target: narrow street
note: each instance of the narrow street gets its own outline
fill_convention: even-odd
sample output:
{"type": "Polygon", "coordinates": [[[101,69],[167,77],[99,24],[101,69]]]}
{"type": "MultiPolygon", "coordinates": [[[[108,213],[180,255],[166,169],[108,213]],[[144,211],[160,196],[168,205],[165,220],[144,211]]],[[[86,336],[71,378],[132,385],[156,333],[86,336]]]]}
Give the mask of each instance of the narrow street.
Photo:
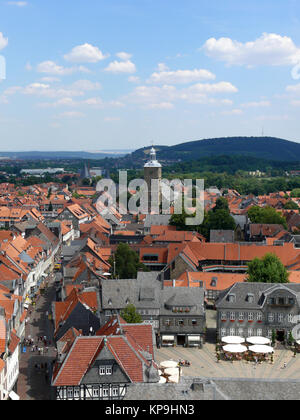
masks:
{"type": "Polygon", "coordinates": [[[56,353],[53,338],[53,328],[52,321],[48,320],[47,312],[51,313],[51,303],[55,298],[54,276],[49,275],[48,281],[48,286],[45,290],[43,295],[39,295],[35,307],[30,306],[27,318],[29,319],[26,326],[26,330],[25,339],[33,338],[34,344],[43,351],[32,351],[32,346],[26,346],[26,352],[22,352],[25,346],[21,345],[20,364],[20,371],[17,386],[17,392],[21,400],[50,400],[54,398],[53,391],[50,387],[52,371],[52,363],[55,358],[56,353]],[[47,336],[47,343],[46,345],[38,338],[47,336]]]}

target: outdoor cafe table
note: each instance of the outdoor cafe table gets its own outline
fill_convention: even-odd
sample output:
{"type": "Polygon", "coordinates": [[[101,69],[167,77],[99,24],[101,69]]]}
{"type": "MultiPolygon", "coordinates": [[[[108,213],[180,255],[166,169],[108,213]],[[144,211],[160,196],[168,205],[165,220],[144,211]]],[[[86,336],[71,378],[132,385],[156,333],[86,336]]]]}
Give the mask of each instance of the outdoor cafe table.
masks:
{"type": "Polygon", "coordinates": [[[240,344],[231,344],[233,345],[229,345],[223,346],[223,350],[226,352],[231,353],[242,353],[246,351],[247,351],[247,347],[240,344]]]}
{"type": "Polygon", "coordinates": [[[255,353],[267,354],[268,353],[273,353],[274,351],[273,347],[265,345],[254,345],[249,347],[249,350],[255,353]]]}
{"type": "Polygon", "coordinates": [[[164,369],[169,368],[176,368],[178,366],[178,362],[171,360],[167,360],[169,361],[164,361],[160,363],[160,368],[164,369]]]}
{"type": "Polygon", "coordinates": [[[235,336],[225,336],[227,337],[222,337],[222,342],[228,344],[240,344],[245,342],[245,339],[241,337],[235,336]]]}
{"type": "Polygon", "coordinates": [[[179,374],[179,368],[167,368],[166,370],[165,368],[164,375],[170,376],[177,375],[179,374]]]}
{"type": "Polygon", "coordinates": [[[264,337],[258,336],[256,337],[249,337],[245,340],[249,343],[255,345],[267,345],[271,343],[270,339],[264,337]]]}

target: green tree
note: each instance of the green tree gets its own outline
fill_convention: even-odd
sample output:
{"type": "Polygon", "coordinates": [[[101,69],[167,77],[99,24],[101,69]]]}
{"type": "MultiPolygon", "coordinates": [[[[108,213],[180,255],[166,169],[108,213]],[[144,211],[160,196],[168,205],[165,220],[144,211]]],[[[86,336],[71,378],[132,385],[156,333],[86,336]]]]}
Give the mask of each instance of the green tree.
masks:
{"type": "Polygon", "coordinates": [[[226,210],[228,213],[229,211],[228,201],[223,197],[219,197],[216,201],[215,207],[213,209],[214,212],[218,210],[226,210]]]}
{"type": "Polygon", "coordinates": [[[248,217],[249,217],[252,223],[267,224],[278,224],[282,225],[286,230],[287,228],[287,223],[285,218],[272,207],[266,206],[268,207],[262,207],[254,206],[249,209],[248,213],[248,217]]]}
{"type": "Polygon", "coordinates": [[[288,209],[297,210],[299,209],[299,207],[296,202],[295,202],[291,200],[289,201],[287,201],[284,206],[284,209],[288,209]]]}
{"type": "Polygon", "coordinates": [[[289,283],[289,274],[279,258],[275,254],[269,253],[260,259],[256,258],[249,263],[248,262],[247,276],[248,274],[247,280],[250,282],[275,283],[289,283]]]}
{"type": "Polygon", "coordinates": [[[137,271],[149,271],[147,267],[139,261],[139,256],[136,252],[132,250],[128,244],[124,243],[120,243],[117,248],[116,252],[114,256],[110,258],[109,262],[113,270],[115,277],[122,279],[137,278],[137,271]]]}
{"type": "Polygon", "coordinates": [[[120,314],[123,319],[128,323],[142,323],[143,321],[141,315],[138,313],[137,312],[135,306],[132,304],[128,304],[124,310],[122,310],[120,314]]]}

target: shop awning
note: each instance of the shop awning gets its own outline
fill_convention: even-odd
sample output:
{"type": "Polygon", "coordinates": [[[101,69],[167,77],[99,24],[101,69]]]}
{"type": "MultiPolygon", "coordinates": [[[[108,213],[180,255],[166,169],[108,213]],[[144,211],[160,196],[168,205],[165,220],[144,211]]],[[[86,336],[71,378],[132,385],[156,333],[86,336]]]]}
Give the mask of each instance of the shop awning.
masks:
{"type": "Polygon", "coordinates": [[[176,337],[172,336],[163,335],[162,338],[163,341],[173,341],[176,339],[174,338],[176,337]]]}
{"type": "Polygon", "coordinates": [[[188,336],[188,341],[200,341],[200,336],[188,336]]]}

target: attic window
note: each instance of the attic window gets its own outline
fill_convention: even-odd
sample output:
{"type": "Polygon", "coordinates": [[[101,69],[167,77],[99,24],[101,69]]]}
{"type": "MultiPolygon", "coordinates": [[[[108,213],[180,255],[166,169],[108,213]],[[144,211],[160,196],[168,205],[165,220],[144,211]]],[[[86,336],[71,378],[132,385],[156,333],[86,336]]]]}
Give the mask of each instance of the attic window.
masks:
{"type": "Polygon", "coordinates": [[[249,303],[253,303],[254,301],[254,295],[249,293],[247,296],[247,302],[249,303]]]}
{"type": "Polygon", "coordinates": [[[109,306],[110,305],[112,305],[112,300],[110,298],[108,301],[109,306]]]}
{"type": "Polygon", "coordinates": [[[229,294],[228,297],[228,301],[231,302],[235,302],[236,298],[235,294],[229,294]]]}

